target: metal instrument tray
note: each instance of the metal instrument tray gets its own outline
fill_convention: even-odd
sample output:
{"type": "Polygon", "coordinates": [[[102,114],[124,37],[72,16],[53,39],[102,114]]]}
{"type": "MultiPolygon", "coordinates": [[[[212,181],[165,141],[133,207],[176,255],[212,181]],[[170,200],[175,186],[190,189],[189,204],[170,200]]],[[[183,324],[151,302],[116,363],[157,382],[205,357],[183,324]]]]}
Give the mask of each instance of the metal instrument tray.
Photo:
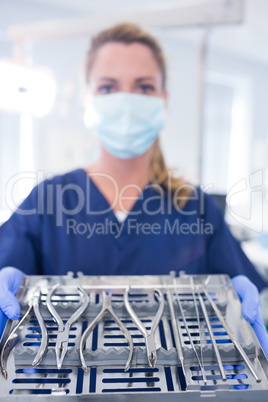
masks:
{"type": "MultiPolygon", "coordinates": [[[[268,362],[250,325],[242,318],[240,301],[233,288],[229,277],[225,275],[181,275],[175,278],[171,275],[153,276],[85,276],[81,273],[69,273],[65,276],[25,276],[17,296],[24,314],[27,309],[27,293],[39,285],[41,293],[40,311],[45,321],[49,337],[48,351],[38,367],[33,367],[32,363],[40,343],[41,332],[34,314],[29,316],[7,361],[8,379],[0,375],[0,401],[30,401],[37,396],[40,401],[62,400],[71,401],[85,400],[112,401],[169,401],[174,400],[195,401],[201,398],[208,398],[223,402],[227,399],[243,401],[268,401],[268,362]],[[58,283],[62,284],[60,290],[53,295],[52,302],[64,322],[81,306],[81,298],[77,289],[78,284],[89,294],[90,302],[80,319],[71,328],[67,352],[60,371],[56,367],[55,345],[57,334],[57,326],[46,307],[46,297],[50,289],[58,283]],[[124,368],[129,352],[129,346],[114,320],[108,315],[98,324],[86,342],[84,356],[88,369],[87,373],[83,371],[79,357],[79,343],[83,332],[101,310],[103,290],[111,292],[113,309],[129,330],[134,343],[134,354],[130,369],[125,373],[124,368]],[[157,363],[155,368],[149,367],[145,346],[144,338],[131,319],[124,304],[124,290],[130,286],[129,299],[133,309],[148,330],[157,312],[158,304],[153,290],[158,289],[163,293],[165,301],[164,311],[155,334],[155,340],[157,348],[157,363]],[[211,296],[248,357],[251,364],[261,381],[257,382],[222,325],[210,302],[202,291],[204,286],[211,296]],[[196,292],[200,288],[226,375],[227,381],[222,380],[214,349],[196,292]],[[204,366],[202,371],[192,347],[193,343],[202,360],[204,366]],[[176,302],[176,296],[180,300],[188,327],[186,331],[181,310],[176,302]],[[180,343],[183,360],[179,357],[178,342],[180,343]],[[206,379],[204,383],[204,371],[206,379]]],[[[10,332],[16,323],[8,320],[0,344],[0,350],[10,332]]]]}

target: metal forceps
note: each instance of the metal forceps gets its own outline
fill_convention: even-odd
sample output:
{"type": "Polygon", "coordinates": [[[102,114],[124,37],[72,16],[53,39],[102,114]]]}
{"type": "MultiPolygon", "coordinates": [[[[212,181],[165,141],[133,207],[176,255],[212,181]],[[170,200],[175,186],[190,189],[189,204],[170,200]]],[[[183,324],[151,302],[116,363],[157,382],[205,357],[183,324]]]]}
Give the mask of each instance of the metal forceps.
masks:
{"type": "Polygon", "coordinates": [[[63,361],[68,349],[69,333],[71,327],[80,317],[84,312],[88,306],[90,298],[88,294],[81,286],[77,286],[77,289],[82,293],[84,297],[84,301],[83,303],[68,320],[64,326],[63,321],[57,312],[55,308],[52,303],[52,297],[56,290],[62,285],[57,284],[49,291],[47,298],[47,307],[54,319],[58,325],[58,330],[56,344],[56,349],[55,347],[56,354],[57,368],[61,369],[63,361]]]}
{"type": "Polygon", "coordinates": [[[130,288],[126,288],[124,295],[124,302],[127,310],[130,316],[142,334],[144,338],[146,346],[148,361],[151,368],[154,368],[156,365],[157,358],[155,340],[154,336],[164,310],[165,303],[163,295],[159,289],[155,289],[154,291],[157,296],[159,303],[159,307],[155,317],[152,323],[151,329],[149,333],[147,331],[145,327],[140,320],[132,308],[129,302],[128,295],[130,288]]]}
{"type": "Polygon", "coordinates": [[[47,350],[48,344],[48,335],[46,327],[42,316],[39,309],[39,306],[41,294],[41,290],[39,286],[32,291],[29,291],[28,296],[29,299],[28,304],[28,308],[26,312],[13,329],[10,334],[6,340],[1,352],[0,359],[1,371],[6,380],[8,376],[6,367],[8,358],[11,350],[19,335],[19,333],[24,327],[27,316],[30,314],[32,309],[33,309],[41,330],[42,337],[40,346],[38,352],[35,357],[32,363],[33,366],[37,366],[43,358],[47,350]]]}
{"type": "Polygon", "coordinates": [[[206,297],[209,301],[216,314],[218,318],[228,335],[235,347],[245,362],[256,381],[257,383],[261,382],[261,379],[255,371],[255,370],[248,357],[246,353],[239,342],[229,326],[225,320],[221,312],[205,287],[203,287],[203,293],[204,291],[206,297]]]}
{"type": "Polygon", "coordinates": [[[83,354],[83,350],[84,344],[89,336],[92,332],[97,324],[101,321],[104,315],[109,312],[115,321],[125,337],[128,341],[130,350],[129,355],[127,362],[125,366],[125,371],[128,371],[133,357],[134,347],[132,338],[128,330],[122,322],[116,315],[112,307],[112,295],[105,292],[107,291],[103,291],[103,303],[102,308],[100,312],[90,324],[85,331],[81,337],[79,350],[80,354],[80,358],[82,367],[86,373],[87,367],[83,354]]]}

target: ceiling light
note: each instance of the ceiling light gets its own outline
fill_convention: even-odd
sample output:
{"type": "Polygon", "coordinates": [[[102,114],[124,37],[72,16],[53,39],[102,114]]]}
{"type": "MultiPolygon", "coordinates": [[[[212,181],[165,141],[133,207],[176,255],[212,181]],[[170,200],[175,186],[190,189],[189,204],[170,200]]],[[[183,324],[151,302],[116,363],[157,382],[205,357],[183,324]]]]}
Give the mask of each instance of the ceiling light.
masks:
{"type": "Polygon", "coordinates": [[[0,109],[11,112],[20,113],[29,113],[37,117],[41,117],[49,113],[54,103],[56,92],[56,84],[54,76],[50,70],[42,67],[27,67],[8,60],[0,60],[0,109]]]}

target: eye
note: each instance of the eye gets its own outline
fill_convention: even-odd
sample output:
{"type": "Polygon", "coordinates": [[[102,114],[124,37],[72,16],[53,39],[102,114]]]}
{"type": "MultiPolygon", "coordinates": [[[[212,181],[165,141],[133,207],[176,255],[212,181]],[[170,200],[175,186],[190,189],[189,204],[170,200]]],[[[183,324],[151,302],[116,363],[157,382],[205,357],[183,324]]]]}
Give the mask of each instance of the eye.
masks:
{"type": "Polygon", "coordinates": [[[114,86],[109,84],[110,85],[106,84],[108,85],[102,85],[99,87],[98,88],[98,93],[103,94],[107,94],[115,91],[115,87],[114,86]]]}
{"type": "Polygon", "coordinates": [[[139,86],[139,91],[142,93],[146,94],[150,94],[155,92],[155,87],[152,85],[148,84],[144,84],[139,86]]]}

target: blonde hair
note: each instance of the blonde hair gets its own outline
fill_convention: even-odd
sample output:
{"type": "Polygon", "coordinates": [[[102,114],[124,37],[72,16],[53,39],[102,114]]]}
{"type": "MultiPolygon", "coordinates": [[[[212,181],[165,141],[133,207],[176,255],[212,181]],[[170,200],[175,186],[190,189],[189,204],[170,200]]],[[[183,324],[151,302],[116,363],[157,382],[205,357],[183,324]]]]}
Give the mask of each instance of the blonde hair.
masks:
{"type": "MultiPolygon", "coordinates": [[[[152,35],[144,30],[138,25],[131,23],[121,23],[102,31],[93,37],[87,55],[85,67],[85,73],[86,83],[89,83],[89,74],[99,49],[104,45],[111,42],[118,42],[127,44],[138,43],[145,45],[150,49],[158,65],[162,75],[162,81],[163,89],[166,89],[166,61],[163,52],[159,43],[152,35]]],[[[170,170],[166,165],[160,145],[159,139],[158,137],[153,146],[153,152],[150,165],[150,179],[155,185],[159,185],[163,188],[172,192],[173,196],[173,202],[181,208],[183,208],[186,203],[189,196],[192,191],[192,187],[183,178],[173,176],[170,170]]]]}

